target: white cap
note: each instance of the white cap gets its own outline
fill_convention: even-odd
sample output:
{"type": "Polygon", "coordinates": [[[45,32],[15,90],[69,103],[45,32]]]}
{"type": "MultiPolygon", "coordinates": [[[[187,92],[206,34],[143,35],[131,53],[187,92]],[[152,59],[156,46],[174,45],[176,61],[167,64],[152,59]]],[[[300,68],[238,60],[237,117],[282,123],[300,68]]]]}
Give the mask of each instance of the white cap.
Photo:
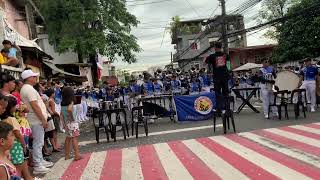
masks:
{"type": "Polygon", "coordinates": [[[35,73],[31,70],[24,70],[21,75],[22,79],[26,79],[30,77],[35,77],[39,76],[39,73],[35,73]]]}

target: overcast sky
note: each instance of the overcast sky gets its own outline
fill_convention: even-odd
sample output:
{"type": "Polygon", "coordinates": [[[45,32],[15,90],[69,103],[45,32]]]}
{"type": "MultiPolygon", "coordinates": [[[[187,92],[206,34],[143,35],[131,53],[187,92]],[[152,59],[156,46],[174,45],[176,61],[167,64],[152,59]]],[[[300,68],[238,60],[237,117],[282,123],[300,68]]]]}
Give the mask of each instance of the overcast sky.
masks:
{"type": "MultiPolygon", "coordinates": [[[[218,0],[129,0],[135,2],[128,2],[128,10],[137,17],[140,22],[137,28],[134,29],[132,33],[138,38],[138,43],[143,50],[141,53],[137,54],[138,63],[133,64],[129,64],[121,62],[113,62],[117,69],[130,69],[131,71],[138,70],[145,70],[149,67],[157,65],[162,65],[170,63],[170,51],[174,52],[173,46],[171,42],[170,32],[163,27],[168,27],[172,17],[178,15],[184,20],[187,19],[208,18],[213,12],[219,4],[218,0]],[[160,3],[146,4],[150,2],[158,2],[160,3]],[[138,4],[145,4],[143,5],[136,5],[138,4]]],[[[256,24],[252,17],[256,16],[262,5],[259,4],[244,13],[246,29],[256,24]]],[[[267,39],[262,36],[264,31],[248,36],[248,45],[270,44],[272,41],[267,39]]],[[[235,9],[248,0],[226,0],[226,4],[227,12],[235,9]]],[[[213,16],[216,15],[221,14],[221,6],[215,11],[213,16]]]]}

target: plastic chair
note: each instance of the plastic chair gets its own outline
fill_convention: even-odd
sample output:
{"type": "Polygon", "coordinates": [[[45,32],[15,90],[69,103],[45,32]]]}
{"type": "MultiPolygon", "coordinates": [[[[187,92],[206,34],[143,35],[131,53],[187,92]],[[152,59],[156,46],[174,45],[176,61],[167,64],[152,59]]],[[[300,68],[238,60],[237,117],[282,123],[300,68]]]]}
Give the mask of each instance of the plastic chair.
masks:
{"type": "Polygon", "coordinates": [[[301,106],[303,114],[304,114],[304,118],[306,118],[306,107],[302,99],[303,95],[304,95],[305,102],[306,100],[307,102],[306,89],[297,89],[293,91],[292,90],[291,97],[291,103],[294,104],[294,108],[295,116],[296,120],[300,115],[300,106],[301,106]],[[293,102],[293,99],[296,93],[298,94],[298,99],[296,103],[293,102]]]}
{"type": "Polygon", "coordinates": [[[148,136],[148,123],[147,119],[144,119],[143,114],[143,106],[139,106],[137,107],[133,107],[131,112],[132,118],[132,122],[131,126],[132,130],[132,137],[134,134],[134,126],[135,128],[136,138],[138,138],[138,128],[139,124],[142,124],[144,127],[146,136],[148,136]],[[135,122],[135,118],[137,119],[135,122]]]}
{"type": "Polygon", "coordinates": [[[107,137],[107,141],[109,142],[109,134],[110,130],[108,126],[107,118],[107,114],[106,111],[102,111],[95,109],[97,110],[93,110],[92,117],[93,123],[95,130],[95,134],[97,143],[99,143],[100,135],[100,129],[104,129],[107,137]],[[96,119],[98,119],[98,122],[96,122],[96,119]]]}
{"type": "Polygon", "coordinates": [[[123,134],[125,141],[127,136],[129,137],[129,133],[128,128],[127,118],[125,109],[119,108],[121,109],[113,109],[107,110],[107,113],[110,120],[110,126],[112,127],[111,129],[111,133],[114,140],[115,142],[116,140],[116,127],[118,126],[122,127],[123,134]],[[114,117],[116,121],[115,123],[112,123],[112,118],[114,117]],[[121,114],[123,114],[124,121],[121,121],[121,114]]]}
{"type": "MultiPolygon", "coordinates": [[[[228,133],[227,132],[227,127],[229,131],[230,129],[230,119],[232,124],[234,132],[236,133],[236,131],[234,119],[233,110],[231,110],[230,105],[230,104],[234,98],[232,96],[228,96],[224,98],[225,100],[225,112],[226,113],[222,114],[222,118],[224,134],[228,133]]],[[[213,117],[214,131],[215,133],[216,127],[216,123],[217,111],[213,111],[213,117]]]]}
{"type": "Polygon", "coordinates": [[[278,111],[278,119],[281,120],[282,118],[282,107],[284,107],[285,111],[285,116],[288,120],[289,119],[288,110],[288,94],[290,94],[291,93],[287,90],[282,90],[284,91],[280,91],[274,92],[274,96],[273,103],[269,105],[268,116],[269,119],[270,117],[271,107],[277,107],[278,111]],[[277,98],[280,98],[280,102],[276,101],[279,99],[277,98]]]}

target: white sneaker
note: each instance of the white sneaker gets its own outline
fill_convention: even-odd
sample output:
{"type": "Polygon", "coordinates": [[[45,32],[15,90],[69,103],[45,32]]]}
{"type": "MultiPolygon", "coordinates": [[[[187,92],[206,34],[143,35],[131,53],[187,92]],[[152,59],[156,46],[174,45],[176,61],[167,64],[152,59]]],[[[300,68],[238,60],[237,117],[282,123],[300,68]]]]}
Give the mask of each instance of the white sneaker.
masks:
{"type": "Polygon", "coordinates": [[[311,112],[315,112],[315,108],[311,108],[311,112]]]}
{"type": "Polygon", "coordinates": [[[48,168],[53,166],[54,164],[55,163],[43,160],[41,163],[44,167],[48,168]]]}
{"type": "Polygon", "coordinates": [[[50,169],[43,166],[37,166],[39,167],[34,167],[33,172],[34,175],[41,174],[45,174],[51,171],[50,169]]]}
{"type": "Polygon", "coordinates": [[[265,115],[265,119],[269,119],[269,116],[267,115],[265,115]]]}

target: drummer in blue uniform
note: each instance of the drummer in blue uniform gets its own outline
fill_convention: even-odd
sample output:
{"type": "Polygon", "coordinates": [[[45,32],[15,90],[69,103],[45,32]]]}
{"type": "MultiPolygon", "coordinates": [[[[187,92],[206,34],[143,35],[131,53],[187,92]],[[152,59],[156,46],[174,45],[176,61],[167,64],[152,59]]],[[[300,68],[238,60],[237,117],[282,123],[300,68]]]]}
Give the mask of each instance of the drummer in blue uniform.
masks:
{"type": "Polygon", "coordinates": [[[181,94],[181,84],[180,80],[177,80],[177,76],[176,75],[172,75],[171,85],[171,89],[173,94],[181,94]]]}
{"type": "Polygon", "coordinates": [[[162,86],[156,78],[153,79],[154,94],[157,95],[161,95],[162,91],[162,86]]]}
{"type": "Polygon", "coordinates": [[[141,86],[138,85],[136,80],[131,80],[130,82],[129,95],[130,99],[129,100],[129,109],[131,110],[132,107],[137,106],[138,106],[138,101],[141,97],[141,95],[142,89],[141,91],[141,86]]]}
{"type": "Polygon", "coordinates": [[[195,77],[197,76],[193,76],[192,75],[191,80],[189,87],[189,93],[190,95],[199,94],[201,92],[201,88],[200,81],[195,77]]]}
{"type": "Polygon", "coordinates": [[[312,65],[312,61],[310,58],[306,58],[304,62],[305,64],[305,66],[300,72],[301,77],[303,80],[302,84],[300,88],[302,89],[306,89],[307,101],[310,105],[311,112],[315,112],[316,100],[316,78],[319,73],[318,68],[314,65],[312,65]]]}
{"type": "Polygon", "coordinates": [[[151,82],[150,77],[149,79],[147,78],[145,78],[144,82],[142,86],[142,87],[144,94],[144,95],[148,96],[152,96],[154,93],[154,87],[152,81],[151,82]]]}
{"type": "Polygon", "coordinates": [[[210,79],[206,72],[205,68],[204,68],[200,70],[199,78],[200,84],[204,91],[210,92],[210,87],[209,87],[211,84],[210,79]]]}
{"type": "MultiPolygon", "coordinates": [[[[263,104],[264,115],[267,120],[269,118],[269,114],[268,116],[270,102],[273,101],[274,97],[273,91],[272,88],[274,83],[275,83],[274,79],[276,78],[276,73],[273,67],[270,66],[270,61],[268,60],[264,60],[263,62],[263,66],[264,67],[260,68],[260,71],[258,75],[259,80],[261,83],[260,85],[262,98],[263,104]]],[[[278,116],[277,108],[274,106],[273,105],[272,110],[274,116],[278,116]]]]}

